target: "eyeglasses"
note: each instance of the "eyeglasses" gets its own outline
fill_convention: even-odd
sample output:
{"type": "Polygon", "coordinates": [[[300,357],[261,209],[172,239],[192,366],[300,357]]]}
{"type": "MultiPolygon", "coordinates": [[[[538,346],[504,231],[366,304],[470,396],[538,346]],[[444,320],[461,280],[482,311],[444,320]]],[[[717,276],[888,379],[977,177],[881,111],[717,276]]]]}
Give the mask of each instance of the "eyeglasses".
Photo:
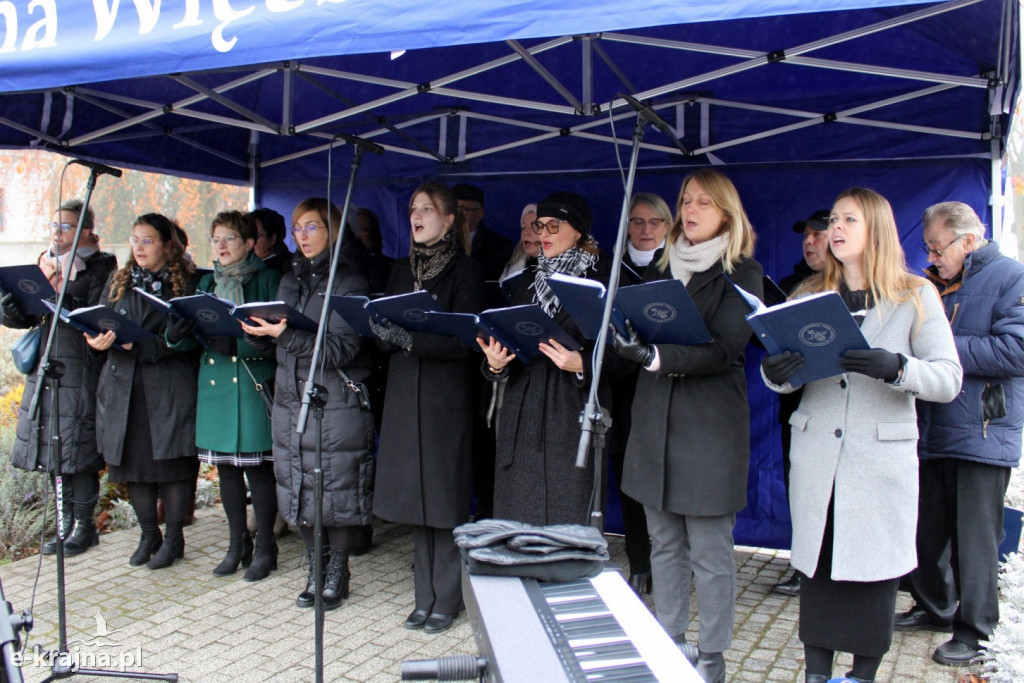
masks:
{"type": "Polygon", "coordinates": [[[157,242],[157,240],[151,237],[143,237],[141,238],[134,235],[129,237],[129,243],[134,246],[135,245],[150,246],[157,242]]]}
{"type": "Polygon", "coordinates": [[[531,223],[531,226],[534,232],[539,235],[546,229],[549,234],[554,235],[558,233],[561,225],[565,221],[558,219],[554,219],[546,222],[543,222],[538,220],[531,223]]]}
{"type": "Polygon", "coordinates": [[[59,230],[60,232],[65,233],[75,229],[75,224],[50,222],[46,225],[50,231],[54,232],[59,230]]]}
{"type": "Polygon", "coordinates": [[[229,245],[241,238],[238,234],[230,234],[222,237],[215,236],[210,238],[210,245],[213,247],[219,247],[222,243],[229,245]]]}
{"type": "Polygon", "coordinates": [[[940,259],[946,250],[950,248],[954,244],[967,235],[965,234],[956,237],[945,246],[940,249],[935,249],[926,244],[922,244],[921,247],[922,252],[927,256],[933,254],[940,259]]]}
{"type": "Polygon", "coordinates": [[[308,235],[312,235],[314,234],[323,227],[314,222],[310,222],[303,225],[294,224],[291,228],[291,232],[294,236],[304,232],[308,235]]]}
{"type": "Polygon", "coordinates": [[[654,217],[646,220],[639,217],[634,217],[629,219],[629,225],[633,228],[644,229],[645,226],[650,228],[652,230],[658,230],[665,224],[669,222],[661,218],[654,217]]]}

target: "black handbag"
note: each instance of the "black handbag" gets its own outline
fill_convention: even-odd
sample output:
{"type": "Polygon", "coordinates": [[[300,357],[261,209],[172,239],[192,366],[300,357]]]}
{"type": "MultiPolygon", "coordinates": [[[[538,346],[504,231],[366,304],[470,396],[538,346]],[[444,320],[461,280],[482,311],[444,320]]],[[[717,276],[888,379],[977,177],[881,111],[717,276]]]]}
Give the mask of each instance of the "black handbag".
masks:
{"type": "Polygon", "coordinates": [[[274,378],[270,377],[262,382],[257,381],[244,360],[239,359],[241,363],[253,382],[256,390],[260,395],[264,403],[268,419],[272,416],[274,405],[274,378]]]}

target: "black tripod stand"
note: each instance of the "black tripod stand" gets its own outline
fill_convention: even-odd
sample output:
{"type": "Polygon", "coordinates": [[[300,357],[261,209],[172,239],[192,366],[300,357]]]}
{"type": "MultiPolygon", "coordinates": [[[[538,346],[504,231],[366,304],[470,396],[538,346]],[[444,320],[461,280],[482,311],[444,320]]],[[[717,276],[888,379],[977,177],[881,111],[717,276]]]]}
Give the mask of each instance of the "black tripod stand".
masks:
{"type": "MultiPolygon", "coordinates": [[[[34,391],[27,416],[32,421],[38,414],[39,402],[44,382],[49,387],[50,393],[48,430],[50,435],[49,452],[49,463],[53,473],[57,529],[55,548],[56,552],[57,602],[58,618],[58,646],[56,652],[50,652],[51,674],[44,682],[70,677],[76,674],[98,676],[152,680],[178,681],[177,673],[159,674],[139,672],[79,668],[69,650],[67,639],[66,589],[64,559],[64,529],[62,456],[63,452],[60,430],[59,401],[60,378],[65,374],[64,364],[51,359],[55,344],[58,325],[70,278],[65,276],[59,291],[55,308],[56,312],[51,319],[45,346],[39,360],[34,391]]],[[[73,262],[77,251],[90,199],[98,174],[107,173],[120,177],[121,172],[108,167],[85,163],[91,170],[83,203],[70,250],[69,263],[73,262]]],[[[43,432],[40,424],[38,436],[43,432]]]]}
{"type": "Polygon", "coordinates": [[[590,506],[589,524],[603,532],[604,521],[601,502],[604,488],[605,465],[603,455],[606,434],[611,425],[611,419],[607,410],[599,406],[598,392],[615,294],[618,288],[621,264],[628,234],[628,218],[640,147],[643,140],[645,126],[650,122],[670,136],[676,146],[686,154],[690,154],[664,121],[649,107],[630,96],[618,95],[638,112],[635,128],[622,208],[600,329],[596,339],[593,366],[593,376],[586,403],[580,416],[581,432],[576,462],[577,467],[583,469],[587,467],[590,451],[594,451],[594,478],[590,506]]]}

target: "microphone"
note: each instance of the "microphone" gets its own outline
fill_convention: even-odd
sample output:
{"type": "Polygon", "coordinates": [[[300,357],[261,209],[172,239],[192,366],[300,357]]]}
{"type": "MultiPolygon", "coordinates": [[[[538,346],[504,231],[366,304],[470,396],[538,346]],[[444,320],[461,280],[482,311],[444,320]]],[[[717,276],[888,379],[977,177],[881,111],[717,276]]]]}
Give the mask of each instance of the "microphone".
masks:
{"type": "Polygon", "coordinates": [[[690,151],[684,146],[670,126],[657,114],[651,106],[647,105],[628,94],[623,93],[619,93],[615,96],[624,100],[636,111],[640,114],[643,119],[654,125],[669,137],[680,150],[689,156],[690,151]]]}
{"type": "Polygon", "coordinates": [[[77,164],[90,168],[95,173],[99,175],[108,174],[118,178],[122,176],[123,172],[120,170],[106,165],[81,159],[74,159],[68,163],[77,164]]]}
{"type": "Polygon", "coordinates": [[[337,133],[335,137],[345,140],[347,143],[372,153],[380,155],[384,154],[385,150],[382,146],[357,136],[343,133],[337,133]]]}

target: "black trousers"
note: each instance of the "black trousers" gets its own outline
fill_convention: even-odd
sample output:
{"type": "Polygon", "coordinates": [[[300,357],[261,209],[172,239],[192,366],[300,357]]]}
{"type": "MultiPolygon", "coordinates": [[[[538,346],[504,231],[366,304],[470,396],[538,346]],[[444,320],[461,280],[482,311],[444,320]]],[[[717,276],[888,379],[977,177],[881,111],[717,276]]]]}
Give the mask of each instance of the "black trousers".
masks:
{"type": "Polygon", "coordinates": [[[998,620],[998,548],[1003,528],[1004,500],[1012,469],[952,458],[921,460],[919,472],[920,487],[917,538],[918,567],[910,575],[911,593],[918,605],[940,621],[953,622],[953,638],[977,649],[981,640],[990,636],[998,620]]]}
{"type": "Polygon", "coordinates": [[[454,541],[452,529],[413,525],[411,529],[414,543],[414,572],[416,609],[445,614],[456,614],[464,608],[461,585],[461,554],[454,541]]]}

